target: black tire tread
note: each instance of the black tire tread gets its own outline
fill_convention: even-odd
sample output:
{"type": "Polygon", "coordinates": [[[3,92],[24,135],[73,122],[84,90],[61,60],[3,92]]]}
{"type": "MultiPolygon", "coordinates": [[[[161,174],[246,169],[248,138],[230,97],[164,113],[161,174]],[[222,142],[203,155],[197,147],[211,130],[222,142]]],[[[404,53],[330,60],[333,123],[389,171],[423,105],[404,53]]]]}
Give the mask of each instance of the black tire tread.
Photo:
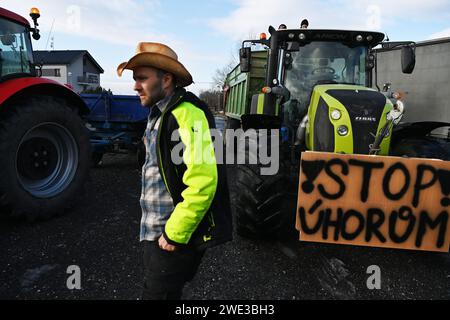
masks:
{"type": "Polygon", "coordinates": [[[295,226],[295,209],[292,211],[292,204],[295,203],[295,194],[291,192],[293,187],[289,175],[288,169],[285,164],[281,164],[279,174],[272,176],[261,176],[259,173],[261,167],[258,165],[238,165],[236,168],[236,182],[237,196],[235,200],[235,222],[237,234],[246,238],[255,239],[280,239],[291,238],[296,235],[295,226]]]}
{"type": "Polygon", "coordinates": [[[1,201],[0,206],[1,213],[16,218],[23,218],[31,222],[39,220],[47,220],[72,208],[75,202],[75,197],[81,193],[88,176],[91,159],[89,136],[87,129],[79,115],[78,110],[68,105],[64,99],[50,96],[38,96],[14,101],[3,107],[6,111],[0,115],[0,177],[0,197],[1,201]],[[53,118],[59,120],[61,125],[71,128],[71,132],[76,138],[79,149],[79,159],[77,172],[69,187],[59,195],[50,199],[36,199],[21,188],[12,176],[15,172],[11,166],[10,156],[14,158],[12,150],[16,150],[18,141],[30,128],[23,125],[31,123],[37,119],[53,118]]]}

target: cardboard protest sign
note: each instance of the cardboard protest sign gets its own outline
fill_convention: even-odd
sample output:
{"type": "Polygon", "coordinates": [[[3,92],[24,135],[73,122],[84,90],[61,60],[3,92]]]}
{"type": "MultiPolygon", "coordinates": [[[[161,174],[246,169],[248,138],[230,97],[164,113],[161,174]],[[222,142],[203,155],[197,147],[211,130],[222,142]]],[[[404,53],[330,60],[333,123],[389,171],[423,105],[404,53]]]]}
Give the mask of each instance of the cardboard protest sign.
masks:
{"type": "Polygon", "coordinates": [[[438,160],[360,155],[350,155],[314,152],[307,152],[302,155],[300,174],[296,227],[300,232],[300,241],[307,241],[403,249],[448,252],[450,240],[450,162],[438,160]]]}

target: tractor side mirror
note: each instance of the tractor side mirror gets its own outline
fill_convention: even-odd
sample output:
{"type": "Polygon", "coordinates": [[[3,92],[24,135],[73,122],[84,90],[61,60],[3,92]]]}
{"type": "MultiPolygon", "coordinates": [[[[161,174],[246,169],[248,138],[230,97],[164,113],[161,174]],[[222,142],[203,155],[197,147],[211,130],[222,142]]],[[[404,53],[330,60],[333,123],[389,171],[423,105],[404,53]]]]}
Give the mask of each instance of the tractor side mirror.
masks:
{"type": "Polygon", "coordinates": [[[407,46],[403,46],[401,50],[401,56],[402,72],[406,74],[411,74],[413,71],[415,67],[416,59],[415,51],[413,47],[409,45],[407,46]]]}
{"type": "Polygon", "coordinates": [[[251,63],[251,49],[250,47],[240,48],[240,69],[242,73],[247,73],[250,71],[251,63]]]}
{"type": "Polygon", "coordinates": [[[272,87],[271,90],[272,93],[282,98],[281,103],[284,103],[290,100],[291,96],[291,94],[289,90],[284,86],[282,85],[277,85],[279,86],[272,87]]]}

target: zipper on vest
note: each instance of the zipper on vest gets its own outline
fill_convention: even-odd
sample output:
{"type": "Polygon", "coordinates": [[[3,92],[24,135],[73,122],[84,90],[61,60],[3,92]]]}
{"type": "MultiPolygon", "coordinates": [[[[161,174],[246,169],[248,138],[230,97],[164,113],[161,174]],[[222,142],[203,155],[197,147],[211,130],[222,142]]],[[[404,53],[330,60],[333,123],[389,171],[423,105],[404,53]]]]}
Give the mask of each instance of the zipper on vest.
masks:
{"type": "Polygon", "coordinates": [[[156,147],[157,149],[158,167],[163,180],[167,190],[170,196],[173,198],[172,194],[168,185],[167,179],[166,179],[162,162],[162,158],[160,150],[160,143],[161,129],[163,126],[166,113],[170,112],[173,107],[177,105],[182,98],[184,96],[179,96],[177,100],[170,106],[167,106],[166,110],[161,114],[161,118],[160,123],[158,129],[157,139],[157,143],[156,147]]]}

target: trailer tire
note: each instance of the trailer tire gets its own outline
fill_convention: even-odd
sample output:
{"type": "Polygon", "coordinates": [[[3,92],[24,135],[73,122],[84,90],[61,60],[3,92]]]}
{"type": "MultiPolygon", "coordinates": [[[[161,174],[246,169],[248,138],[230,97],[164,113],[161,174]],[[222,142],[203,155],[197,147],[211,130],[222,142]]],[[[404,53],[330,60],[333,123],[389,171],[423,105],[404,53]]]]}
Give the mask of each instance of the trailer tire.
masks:
{"type": "Polygon", "coordinates": [[[91,151],[88,131],[78,113],[76,108],[69,106],[64,99],[48,96],[41,96],[13,102],[6,106],[7,112],[3,114],[0,123],[0,205],[12,217],[24,218],[31,222],[38,220],[45,220],[62,213],[73,205],[74,201],[82,189],[87,178],[91,162],[91,151]]]}

